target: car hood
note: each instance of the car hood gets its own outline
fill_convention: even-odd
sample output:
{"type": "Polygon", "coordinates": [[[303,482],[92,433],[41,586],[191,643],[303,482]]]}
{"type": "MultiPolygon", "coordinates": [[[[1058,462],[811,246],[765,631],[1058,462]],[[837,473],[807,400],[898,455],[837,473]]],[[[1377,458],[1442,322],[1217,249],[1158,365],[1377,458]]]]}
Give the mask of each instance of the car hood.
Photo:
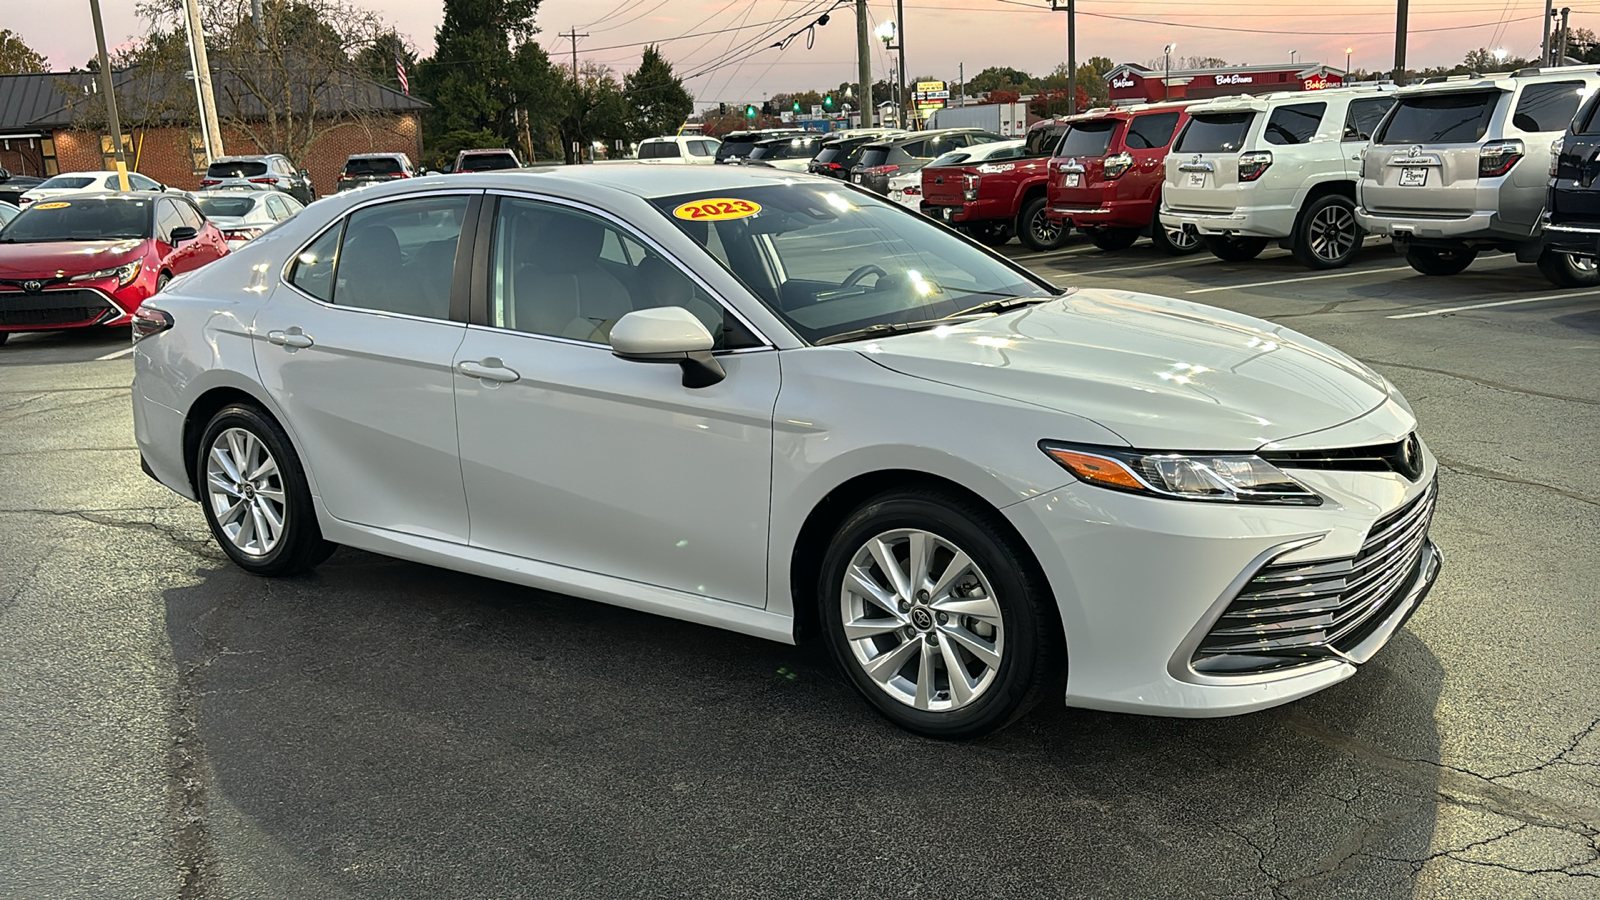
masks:
{"type": "Polygon", "coordinates": [[[1388,387],[1379,375],[1331,347],[1269,322],[1202,305],[1144,294],[1106,290],[1081,290],[1054,301],[955,326],[888,337],[856,346],[871,360],[903,374],[1025,402],[1094,420],[1138,448],[1206,451],[1253,450],[1266,443],[1326,429],[1362,416],[1388,400],[1388,387]]]}
{"type": "Polygon", "coordinates": [[[57,272],[78,274],[121,265],[144,255],[147,242],[142,239],[127,240],[20,243],[0,243],[0,278],[15,278],[44,275],[53,275],[57,272]]]}

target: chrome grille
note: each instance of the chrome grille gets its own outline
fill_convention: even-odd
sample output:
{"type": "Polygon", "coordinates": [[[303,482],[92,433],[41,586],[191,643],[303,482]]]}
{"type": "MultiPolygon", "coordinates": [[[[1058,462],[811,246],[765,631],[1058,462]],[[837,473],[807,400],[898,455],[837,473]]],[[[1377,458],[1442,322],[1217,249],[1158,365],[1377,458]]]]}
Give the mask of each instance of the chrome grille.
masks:
{"type": "Polygon", "coordinates": [[[1408,504],[1376,521],[1355,557],[1309,563],[1277,563],[1264,566],[1247,582],[1200,643],[1191,661],[1195,671],[1217,674],[1244,674],[1288,667],[1346,652],[1361,642],[1403,596],[1416,575],[1436,502],[1436,481],[1408,504]]]}

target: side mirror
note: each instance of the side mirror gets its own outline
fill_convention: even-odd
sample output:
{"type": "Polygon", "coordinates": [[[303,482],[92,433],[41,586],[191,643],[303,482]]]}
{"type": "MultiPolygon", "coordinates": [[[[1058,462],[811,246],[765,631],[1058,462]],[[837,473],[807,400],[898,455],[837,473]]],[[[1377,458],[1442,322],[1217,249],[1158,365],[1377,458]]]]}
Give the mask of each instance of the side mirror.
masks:
{"type": "Polygon", "coordinates": [[[304,168],[300,169],[298,174],[302,177],[310,179],[310,174],[308,169],[304,168]]]}
{"type": "Polygon", "coordinates": [[[710,351],[714,345],[714,339],[697,317],[680,306],[631,311],[617,321],[609,333],[614,355],[623,359],[645,362],[677,362],[683,371],[683,386],[691,388],[709,387],[725,379],[726,372],[710,351]]]}
{"type": "Polygon", "coordinates": [[[170,236],[172,245],[175,246],[185,241],[193,240],[197,237],[198,233],[197,229],[187,226],[181,226],[172,229],[170,236]]]}

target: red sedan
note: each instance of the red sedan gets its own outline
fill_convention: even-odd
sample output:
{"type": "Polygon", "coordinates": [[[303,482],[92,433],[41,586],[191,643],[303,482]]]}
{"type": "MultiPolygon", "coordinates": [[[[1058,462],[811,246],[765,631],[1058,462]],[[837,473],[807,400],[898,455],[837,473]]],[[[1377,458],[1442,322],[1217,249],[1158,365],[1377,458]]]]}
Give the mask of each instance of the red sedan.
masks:
{"type": "Polygon", "coordinates": [[[35,203],[0,230],[0,345],[14,332],[58,330],[100,325],[125,325],[144,300],[161,289],[170,278],[207,264],[229,252],[222,234],[187,198],[165,193],[133,192],[71,195],[35,203]]]}

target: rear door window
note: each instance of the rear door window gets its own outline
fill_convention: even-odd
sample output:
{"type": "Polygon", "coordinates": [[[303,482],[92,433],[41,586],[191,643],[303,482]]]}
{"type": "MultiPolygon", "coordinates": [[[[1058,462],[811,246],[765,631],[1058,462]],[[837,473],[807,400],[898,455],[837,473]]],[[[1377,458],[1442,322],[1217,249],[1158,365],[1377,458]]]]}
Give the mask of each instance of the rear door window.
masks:
{"type": "Polygon", "coordinates": [[[1105,155],[1119,123],[1115,118],[1073,124],[1058,147],[1056,155],[1067,157],[1099,157],[1105,155]]]}
{"type": "Polygon", "coordinates": [[[1369,141],[1384,115],[1393,106],[1394,100],[1391,96],[1353,100],[1348,109],[1342,139],[1348,141],[1369,141]]]}
{"type": "Polygon", "coordinates": [[[1458,91],[1410,97],[1398,100],[1392,113],[1374,137],[1375,143],[1383,144],[1472,143],[1483,138],[1503,91],[1458,91]]]}
{"type": "Polygon", "coordinates": [[[1171,139],[1179,118],[1179,112],[1165,112],[1136,116],[1131,120],[1125,142],[1128,149],[1157,149],[1166,146],[1171,139]]]}
{"type": "Polygon", "coordinates": [[[1523,88],[1512,116],[1512,126],[1527,132],[1565,131],[1577,112],[1585,85],[1582,81],[1564,81],[1544,84],[1531,84],[1523,88]]]}
{"type": "Polygon", "coordinates": [[[639,149],[639,159],[679,158],[681,156],[679,147],[675,142],[663,141],[644,143],[639,149]]]}
{"type": "Polygon", "coordinates": [[[1278,145],[1304,144],[1313,139],[1318,132],[1327,104],[1320,102],[1285,105],[1280,106],[1271,112],[1262,136],[1267,143],[1278,145]]]}
{"type": "Polygon", "coordinates": [[[1245,112],[1197,114],[1192,118],[1177,141],[1174,150],[1181,153],[1232,153],[1242,149],[1246,134],[1256,113],[1252,111],[1245,112]]]}

